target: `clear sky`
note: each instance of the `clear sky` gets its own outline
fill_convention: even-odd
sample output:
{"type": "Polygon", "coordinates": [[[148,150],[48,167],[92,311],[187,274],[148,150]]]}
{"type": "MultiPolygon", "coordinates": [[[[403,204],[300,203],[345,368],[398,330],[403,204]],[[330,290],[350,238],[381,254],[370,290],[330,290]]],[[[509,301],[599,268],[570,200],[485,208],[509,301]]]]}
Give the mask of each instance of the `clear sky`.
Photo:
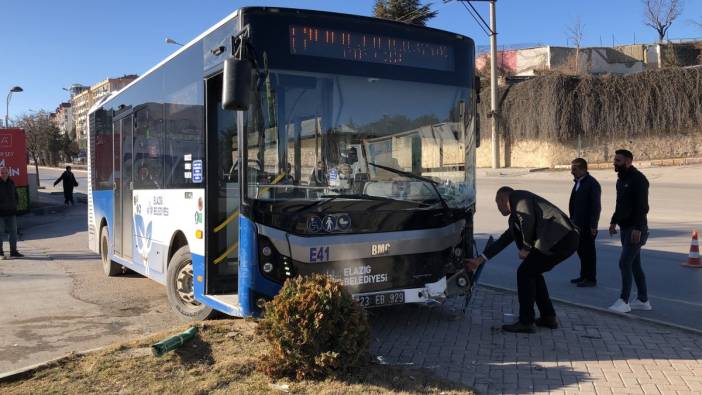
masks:
{"type": "MultiPolygon", "coordinates": [[[[68,100],[68,93],[61,89],[74,83],[93,84],[105,78],[134,73],[140,75],[178,48],[165,44],[163,39],[170,37],[182,43],[189,41],[239,7],[250,5],[267,5],[316,9],[366,15],[371,13],[374,0],[247,0],[123,0],[117,1],[89,0],[3,0],[0,10],[0,95],[3,99],[0,113],[4,118],[6,93],[14,84],[23,87],[25,91],[13,96],[10,108],[10,117],[27,111],[44,109],[53,111],[60,102],[68,100]]],[[[497,0],[498,45],[550,44],[566,45],[567,28],[579,17],[584,27],[584,45],[605,45],[650,42],[656,41],[655,31],[643,24],[643,8],[640,0],[497,0]]],[[[429,22],[430,26],[472,36],[478,45],[488,45],[488,39],[462,5],[455,0],[444,4],[442,0],[434,0],[434,7],[440,14],[429,22]]],[[[702,28],[693,24],[693,20],[702,21],[702,0],[685,0],[683,13],[673,25],[669,33],[670,39],[702,37],[702,28]]],[[[476,8],[488,19],[487,3],[476,2],[476,8]]]]}

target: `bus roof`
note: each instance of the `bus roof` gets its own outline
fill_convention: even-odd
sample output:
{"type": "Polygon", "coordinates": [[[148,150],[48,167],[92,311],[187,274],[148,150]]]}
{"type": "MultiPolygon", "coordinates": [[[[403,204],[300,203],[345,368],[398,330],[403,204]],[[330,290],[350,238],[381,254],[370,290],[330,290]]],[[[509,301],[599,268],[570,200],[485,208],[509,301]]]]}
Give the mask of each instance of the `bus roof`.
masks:
{"type": "MultiPolygon", "coordinates": [[[[272,12],[276,10],[292,13],[298,13],[348,17],[368,21],[377,21],[377,18],[366,16],[314,10],[299,9],[280,7],[243,7],[236,10],[202,33],[184,45],[130,83],[118,91],[112,93],[93,105],[88,112],[91,113],[98,109],[105,103],[140,81],[159,68],[225,24],[247,11],[264,11],[268,10],[272,12]]],[[[382,20],[384,23],[415,27],[440,33],[452,35],[458,38],[467,39],[473,41],[469,37],[439,29],[423,26],[411,25],[407,23],[390,20],[382,20]]]]}

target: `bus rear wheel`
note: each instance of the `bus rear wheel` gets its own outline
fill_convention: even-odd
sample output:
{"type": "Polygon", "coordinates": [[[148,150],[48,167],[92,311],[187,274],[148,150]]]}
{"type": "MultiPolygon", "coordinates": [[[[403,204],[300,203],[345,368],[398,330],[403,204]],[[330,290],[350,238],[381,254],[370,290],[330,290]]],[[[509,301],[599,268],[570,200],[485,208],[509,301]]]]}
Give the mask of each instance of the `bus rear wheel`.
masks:
{"type": "Polygon", "coordinates": [[[109,252],[109,237],[108,233],[107,226],[102,226],[100,234],[100,254],[102,266],[105,275],[109,277],[113,277],[119,275],[122,271],[121,266],[117,264],[110,259],[109,252]]]}
{"type": "Polygon", "coordinates": [[[213,317],[216,312],[211,308],[197,301],[194,297],[194,283],[192,263],[192,259],[189,248],[187,245],[177,250],[169,262],[167,273],[167,294],[169,302],[174,311],[183,319],[187,321],[198,320],[204,320],[213,317]]]}

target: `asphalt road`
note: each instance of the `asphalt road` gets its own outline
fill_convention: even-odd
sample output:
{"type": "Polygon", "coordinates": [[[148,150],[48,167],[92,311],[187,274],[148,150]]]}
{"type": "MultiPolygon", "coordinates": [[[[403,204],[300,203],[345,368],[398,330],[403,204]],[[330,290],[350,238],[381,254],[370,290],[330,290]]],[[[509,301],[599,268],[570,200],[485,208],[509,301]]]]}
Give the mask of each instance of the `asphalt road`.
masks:
{"type": "MultiPolygon", "coordinates": [[[[63,355],[72,351],[84,350],[170,328],[180,323],[170,310],[163,287],[138,275],[128,275],[108,279],[103,275],[97,256],[87,249],[86,206],[81,203],[63,212],[46,216],[41,225],[25,229],[19,248],[27,255],[26,259],[0,261],[0,358],[0,373],[63,355]]],[[[701,212],[696,205],[702,166],[677,168],[643,169],[651,182],[651,237],[643,255],[644,267],[648,277],[650,296],[654,311],[634,313],[655,319],[693,328],[702,328],[702,269],[692,269],[679,266],[687,257],[691,229],[702,224],[701,212]]],[[[603,212],[598,243],[599,284],[597,288],[581,289],[573,287],[568,280],[577,275],[580,266],[574,257],[546,275],[552,296],[574,302],[605,308],[618,297],[619,273],[617,266],[618,242],[604,234],[614,203],[614,172],[596,170],[595,175],[603,185],[603,212]]],[[[476,231],[481,246],[489,234],[498,235],[506,226],[506,219],[500,216],[494,205],[494,192],[501,185],[530,189],[566,209],[572,181],[568,172],[542,172],[516,176],[478,176],[478,211],[476,217],[476,231]]],[[[482,282],[508,288],[516,286],[517,249],[509,249],[491,261],[483,272],[482,282]]],[[[60,170],[40,168],[42,184],[47,186],[60,174],[60,170]]],[[[75,172],[81,187],[86,188],[85,173],[75,172]]],[[[61,195],[53,195],[60,205],[61,195]]]]}
{"type": "MultiPolygon", "coordinates": [[[[650,204],[649,225],[651,234],[642,254],[642,262],[647,278],[649,295],[654,311],[630,313],[679,325],[702,330],[702,269],[684,267],[680,264],[687,260],[690,244],[692,229],[702,230],[702,212],[699,208],[700,181],[702,166],[641,169],[650,181],[650,204]]],[[[621,278],[618,266],[619,254],[621,250],[618,235],[610,238],[607,231],[614,208],[616,191],[615,187],[616,175],[612,170],[597,170],[590,173],[601,182],[603,208],[597,242],[598,264],[598,286],[594,288],[577,288],[568,282],[579,275],[579,259],[575,256],[562,263],[545,276],[551,296],[572,302],[605,308],[612,304],[619,296],[621,278]]],[[[478,192],[478,205],[475,224],[476,237],[481,250],[488,235],[498,236],[507,226],[506,218],[500,215],[494,203],[494,193],[501,185],[509,185],[516,189],[527,189],[551,201],[567,212],[570,191],[573,185],[572,177],[567,171],[545,171],[525,175],[479,176],[477,184],[478,192]]],[[[481,282],[511,289],[516,289],[516,269],[519,263],[516,248],[510,247],[488,263],[483,272],[481,282]]],[[[632,298],[637,294],[634,286],[632,298]]]]}
{"type": "MultiPolygon", "coordinates": [[[[45,188],[46,191],[51,192],[62,192],[62,186],[60,182],[55,188],[53,185],[54,181],[60,177],[64,170],[64,169],[45,167],[39,167],[39,176],[40,186],[45,188]]],[[[74,189],[74,192],[87,193],[87,171],[72,169],[79,186],[74,189]]],[[[28,165],[28,174],[35,174],[35,167],[32,165],[28,165]]]]}

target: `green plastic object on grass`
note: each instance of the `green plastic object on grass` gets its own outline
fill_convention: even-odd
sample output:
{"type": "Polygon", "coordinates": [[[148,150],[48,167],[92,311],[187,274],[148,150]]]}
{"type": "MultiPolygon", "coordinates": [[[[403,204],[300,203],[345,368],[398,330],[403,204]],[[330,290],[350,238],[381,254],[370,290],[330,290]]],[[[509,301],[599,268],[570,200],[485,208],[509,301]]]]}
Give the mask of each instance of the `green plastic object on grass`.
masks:
{"type": "Polygon", "coordinates": [[[197,333],[197,327],[191,327],[181,333],[154,344],[150,347],[154,356],[159,357],[170,351],[177,349],[190,340],[194,338],[197,333]]]}

